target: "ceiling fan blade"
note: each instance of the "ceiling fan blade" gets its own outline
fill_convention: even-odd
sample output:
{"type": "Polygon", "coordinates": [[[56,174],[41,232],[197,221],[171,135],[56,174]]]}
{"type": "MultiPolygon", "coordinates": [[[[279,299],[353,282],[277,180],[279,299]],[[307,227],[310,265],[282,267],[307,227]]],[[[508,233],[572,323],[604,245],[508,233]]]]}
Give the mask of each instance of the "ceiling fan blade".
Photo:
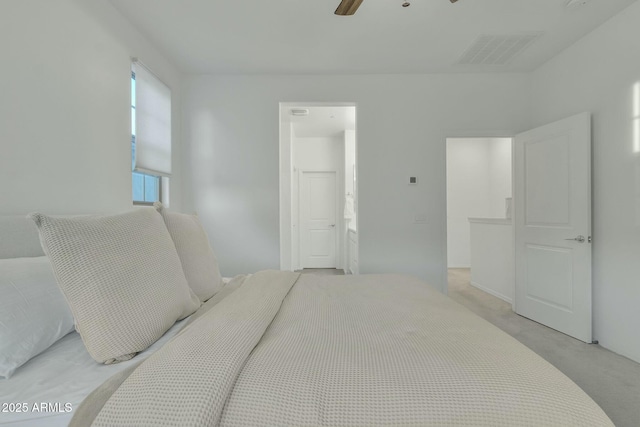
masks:
{"type": "Polygon", "coordinates": [[[337,8],[335,12],[336,15],[347,16],[355,14],[355,13],[363,1],[364,0],[342,0],[340,4],[337,8]]]}

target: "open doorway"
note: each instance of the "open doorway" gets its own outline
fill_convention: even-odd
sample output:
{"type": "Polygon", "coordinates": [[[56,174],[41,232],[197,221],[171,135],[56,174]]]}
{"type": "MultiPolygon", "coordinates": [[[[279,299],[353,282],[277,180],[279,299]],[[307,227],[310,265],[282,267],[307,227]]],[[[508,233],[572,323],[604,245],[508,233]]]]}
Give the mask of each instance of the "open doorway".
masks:
{"type": "Polygon", "coordinates": [[[448,138],[446,142],[447,168],[447,253],[449,285],[449,291],[464,292],[464,286],[472,286],[512,304],[514,296],[514,257],[512,212],[512,138],[448,138]]]}
{"type": "Polygon", "coordinates": [[[357,199],[356,128],[356,105],[351,103],[280,103],[280,227],[281,269],[290,271],[323,269],[325,273],[358,274],[357,199]]]}

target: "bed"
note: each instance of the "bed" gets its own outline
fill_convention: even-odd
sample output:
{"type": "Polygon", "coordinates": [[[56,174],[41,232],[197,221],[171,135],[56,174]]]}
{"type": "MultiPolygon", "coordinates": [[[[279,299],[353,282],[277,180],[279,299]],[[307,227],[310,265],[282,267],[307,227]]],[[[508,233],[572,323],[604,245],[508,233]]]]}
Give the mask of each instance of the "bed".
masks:
{"type": "MultiPolygon", "coordinates": [[[[0,381],[0,402],[71,402],[73,411],[60,414],[48,413],[0,414],[0,423],[11,425],[84,426],[145,425],[295,426],[354,425],[595,426],[613,425],[603,411],[573,382],[522,344],[416,278],[399,275],[321,276],[275,271],[265,271],[234,278],[191,316],[175,324],[157,342],[131,360],[113,365],[100,365],[90,358],[74,331],[20,368],[12,378],[0,381]]],[[[38,253],[37,234],[28,224],[18,227],[0,219],[0,233],[22,243],[0,250],[0,256],[26,256],[38,253]]]]}

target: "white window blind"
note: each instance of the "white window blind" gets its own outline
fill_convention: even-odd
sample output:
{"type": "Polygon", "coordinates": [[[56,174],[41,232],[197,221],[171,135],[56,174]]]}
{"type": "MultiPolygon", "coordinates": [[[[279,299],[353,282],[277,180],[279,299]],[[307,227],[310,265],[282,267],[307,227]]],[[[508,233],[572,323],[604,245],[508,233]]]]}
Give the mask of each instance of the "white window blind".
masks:
{"type": "Polygon", "coordinates": [[[141,172],[159,176],[171,176],[171,90],[148,69],[139,62],[134,62],[132,67],[135,74],[136,89],[135,94],[135,107],[136,145],[134,170],[141,172]]]}

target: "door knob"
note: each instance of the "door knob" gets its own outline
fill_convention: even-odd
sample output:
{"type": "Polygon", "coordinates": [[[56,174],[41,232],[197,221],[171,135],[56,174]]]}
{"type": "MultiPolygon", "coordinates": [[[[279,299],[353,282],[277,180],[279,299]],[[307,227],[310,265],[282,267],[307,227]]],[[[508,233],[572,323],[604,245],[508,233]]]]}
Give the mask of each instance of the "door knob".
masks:
{"type": "Polygon", "coordinates": [[[586,238],[582,235],[580,235],[574,238],[565,239],[565,240],[570,241],[576,241],[580,243],[584,243],[586,240],[586,238]]]}
{"type": "Polygon", "coordinates": [[[330,224],[329,227],[335,227],[335,224],[330,224]]]}

